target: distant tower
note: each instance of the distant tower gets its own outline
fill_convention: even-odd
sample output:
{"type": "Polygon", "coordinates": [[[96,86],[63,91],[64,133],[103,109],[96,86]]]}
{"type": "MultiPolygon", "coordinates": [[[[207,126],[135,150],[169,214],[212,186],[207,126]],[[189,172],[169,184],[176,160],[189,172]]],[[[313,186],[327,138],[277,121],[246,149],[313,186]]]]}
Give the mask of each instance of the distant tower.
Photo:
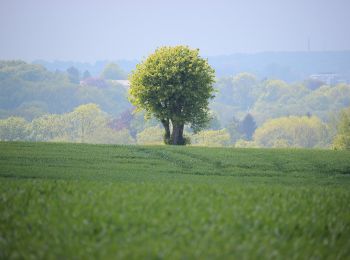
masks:
{"type": "Polygon", "coordinates": [[[311,51],[310,42],[310,38],[308,38],[307,43],[307,51],[310,52],[311,51]]]}

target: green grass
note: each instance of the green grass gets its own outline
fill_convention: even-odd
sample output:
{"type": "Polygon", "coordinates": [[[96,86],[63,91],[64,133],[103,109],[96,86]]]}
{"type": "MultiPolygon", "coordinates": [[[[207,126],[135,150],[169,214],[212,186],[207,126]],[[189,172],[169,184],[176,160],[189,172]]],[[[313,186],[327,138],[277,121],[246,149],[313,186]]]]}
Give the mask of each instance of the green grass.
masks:
{"type": "Polygon", "coordinates": [[[350,152],[319,150],[226,149],[220,148],[120,146],[40,143],[0,143],[0,259],[87,259],[91,258],[112,259],[120,258],[129,259],[181,259],[259,259],[263,258],[282,259],[349,259],[350,253],[350,152]]]}

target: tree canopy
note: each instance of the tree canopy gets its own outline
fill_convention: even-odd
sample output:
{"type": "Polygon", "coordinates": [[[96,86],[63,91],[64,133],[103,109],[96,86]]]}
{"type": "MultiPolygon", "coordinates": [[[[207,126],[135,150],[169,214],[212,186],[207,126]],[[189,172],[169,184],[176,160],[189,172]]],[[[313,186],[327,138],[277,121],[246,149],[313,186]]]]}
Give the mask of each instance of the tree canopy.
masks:
{"type": "Polygon", "coordinates": [[[339,121],[337,127],[337,134],[333,142],[333,146],[335,149],[344,150],[350,150],[350,107],[346,108],[341,111],[339,121]]]}
{"type": "Polygon", "coordinates": [[[108,63],[110,64],[107,64],[101,74],[101,76],[103,79],[110,80],[121,80],[126,78],[127,77],[126,74],[117,64],[113,63],[108,63]]]}
{"type": "Polygon", "coordinates": [[[305,116],[300,117],[296,116],[291,116],[289,117],[283,117],[269,120],[256,130],[254,134],[254,142],[261,147],[303,147],[308,148],[323,147],[327,146],[328,132],[327,126],[318,118],[314,116],[309,117],[305,116]]]}
{"type": "Polygon", "coordinates": [[[209,65],[207,61],[199,56],[199,49],[190,49],[188,46],[178,46],[174,47],[163,47],[158,49],[145,60],[137,65],[136,69],[130,77],[130,101],[139,109],[145,110],[148,114],[153,116],[160,120],[165,129],[164,140],[166,144],[182,145],[186,142],[183,136],[184,125],[187,124],[196,131],[202,129],[210,119],[209,112],[209,99],[213,98],[214,71],[209,65]]]}

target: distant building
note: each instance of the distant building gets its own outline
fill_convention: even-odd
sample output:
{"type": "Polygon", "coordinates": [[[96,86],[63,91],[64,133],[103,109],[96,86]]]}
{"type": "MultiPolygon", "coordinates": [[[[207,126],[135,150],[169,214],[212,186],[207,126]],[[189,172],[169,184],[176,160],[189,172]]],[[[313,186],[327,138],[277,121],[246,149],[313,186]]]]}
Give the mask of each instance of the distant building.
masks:
{"type": "Polygon", "coordinates": [[[92,77],[90,77],[80,81],[80,85],[83,86],[92,86],[100,88],[107,88],[109,86],[107,82],[104,79],[100,78],[92,77]]]}
{"type": "Polygon", "coordinates": [[[130,87],[130,83],[129,80],[112,80],[112,82],[118,83],[128,88],[130,87]]]}
{"type": "Polygon", "coordinates": [[[129,80],[106,80],[102,78],[96,77],[90,77],[80,81],[80,85],[83,86],[92,86],[100,88],[106,88],[112,86],[114,85],[112,84],[117,84],[117,85],[122,87],[126,89],[126,90],[129,89],[130,85],[130,84],[129,80]]]}
{"type": "Polygon", "coordinates": [[[311,79],[312,79],[320,81],[327,85],[333,86],[338,84],[341,83],[346,83],[346,80],[342,79],[339,74],[331,73],[319,73],[317,74],[313,74],[308,77],[311,79]]]}

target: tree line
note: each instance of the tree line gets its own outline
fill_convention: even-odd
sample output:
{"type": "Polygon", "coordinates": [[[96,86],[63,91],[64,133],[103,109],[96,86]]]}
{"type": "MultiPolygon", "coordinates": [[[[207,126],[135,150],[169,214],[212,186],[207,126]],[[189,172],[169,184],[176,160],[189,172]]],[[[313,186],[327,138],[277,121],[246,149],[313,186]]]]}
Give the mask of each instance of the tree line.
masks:
{"type": "MultiPolygon", "coordinates": [[[[164,132],[161,125],[155,120],[144,120],[144,113],[134,113],[130,110],[119,117],[113,119],[96,104],[90,103],[75,108],[72,112],[61,114],[48,114],[29,121],[21,117],[11,117],[0,120],[0,141],[34,141],[57,142],[94,143],[111,144],[129,144],[160,145],[164,144],[163,139],[164,132]]],[[[215,124],[197,133],[187,127],[184,130],[184,135],[189,141],[189,145],[196,146],[229,147],[255,147],[278,148],[296,147],[305,148],[325,148],[350,149],[350,107],[343,110],[334,121],[336,124],[325,124],[315,116],[294,116],[284,117],[268,120],[261,126],[256,128],[253,117],[249,114],[241,121],[237,121],[228,128],[218,128],[215,124]]]]}
{"type": "MultiPolygon", "coordinates": [[[[77,118],[78,111],[85,105],[92,103],[104,118],[99,129],[96,125],[90,124],[100,131],[102,137],[109,133],[112,137],[123,130],[132,138],[124,138],[130,143],[158,143],[157,134],[161,126],[166,130],[161,139],[167,143],[189,143],[193,145],[257,147],[331,147],[335,135],[339,143],[347,143],[346,131],[340,130],[338,120],[346,118],[340,111],[350,105],[350,85],[344,83],[332,86],[310,80],[289,84],[277,79],[258,78],[251,73],[240,73],[232,77],[216,78],[207,61],[199,56],[198,50],[192,50],[181,46],[177,48],[162,48],[139,65],[130,77],[131,89],[115,80],[126,77],[115,63],[107,65],[99,77],[91,77],[88,71],[82,72],[73,67],[63,71],[50,72],[40,65],[30,64],[20,61],[0,61],[0,116],[3,130],[7,128],[3,125],[27,125],[27,140],[48,141],[101,142],[118,143],[117,139],[109,141],[105,138],[97,138],[97,132],[92,135],[84,126],[79,137],[77,118]],[[35,128],[39,119],[48,124],[59,125],[65,134],[45,130],[48,134],[38,134],[40,127],[35,128]],[[144,112],[136,111],[128,100],[128,94],[132,103],[144,112]],[[159,100],[151,101],[159,92],[163,95],[159,100]],[[306,133],[303,140],[299,133],[306,133]],[[149,140],[150,136],[147,132],[152,134],[153,141],[149,140]],[[188,86],[195,86],[193,92],[188,86]]],[[[2,137],[3,141],[17,138],[2,137]]]]}

